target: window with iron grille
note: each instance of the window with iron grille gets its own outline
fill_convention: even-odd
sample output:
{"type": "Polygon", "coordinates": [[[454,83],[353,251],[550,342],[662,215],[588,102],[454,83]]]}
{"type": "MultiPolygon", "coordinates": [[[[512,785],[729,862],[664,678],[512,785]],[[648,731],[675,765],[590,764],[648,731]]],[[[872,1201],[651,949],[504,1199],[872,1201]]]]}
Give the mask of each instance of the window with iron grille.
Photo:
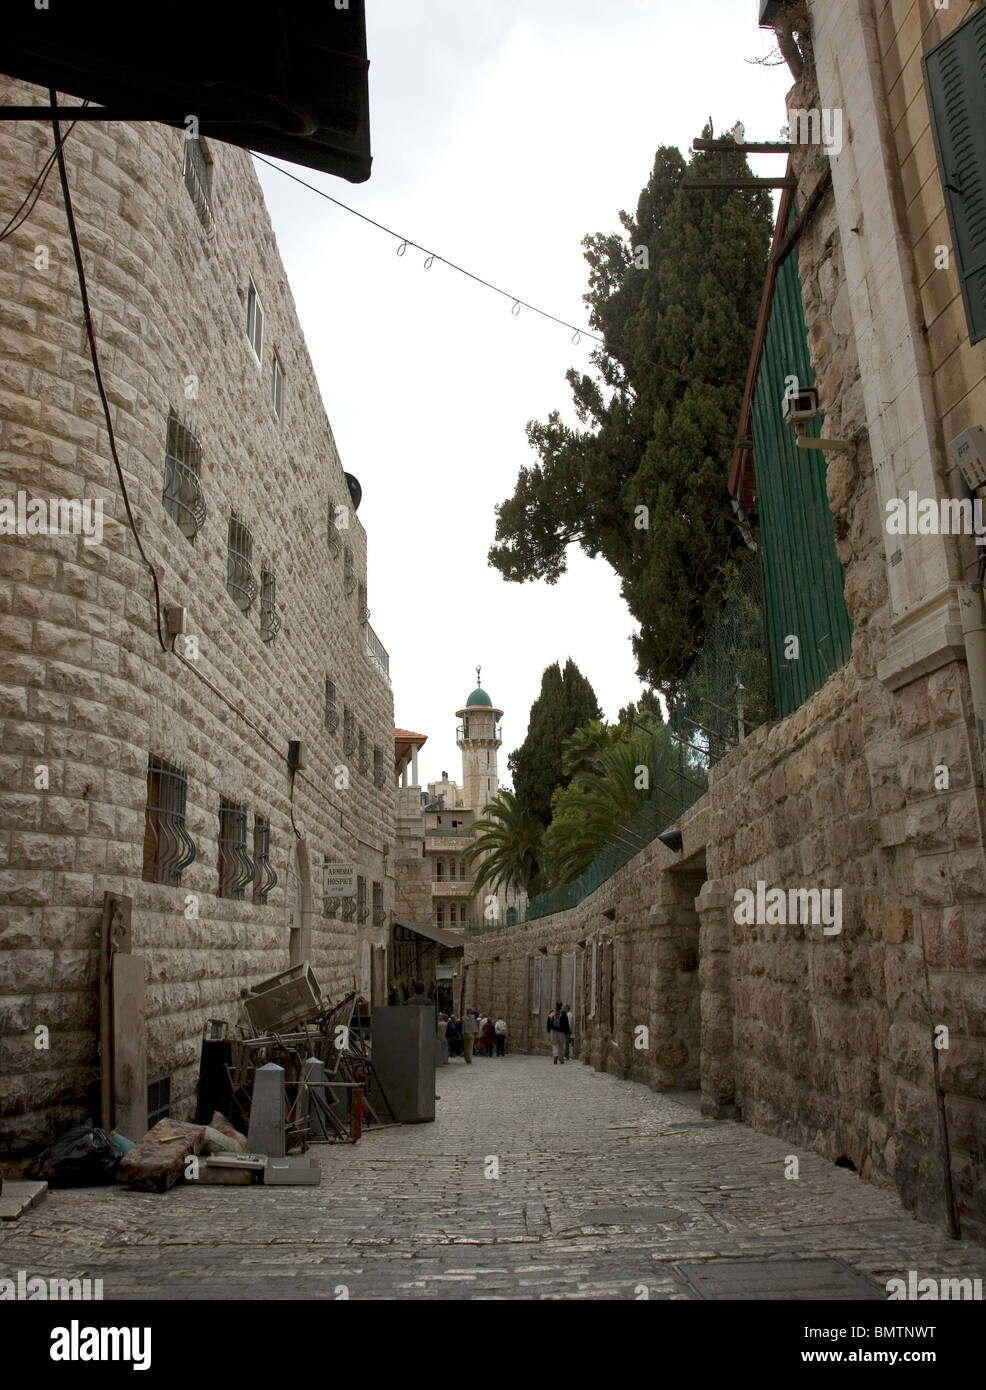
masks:
{"type": "Polygon", "coordinates": [[[258,905],[266,905],[268,901],[268,894],[277,884],[277,875],[270,862],[269,856],[270,844],[270,819],[255,816],[253,854],[255,869],[253,888],[253,902],[258,905]]]}
{"type": "Polygon", "coordinates": [[[448,877],[450,881],[455,881],[457,876],[456,869],[456,861],[454,858],[449,860],[448,871],[448,877]]]}
{"type": "Polygon", "coordinates": [[[384,921],[384,913],[383,884],[379,882],[373,882],[372,887],[372,916],[373,924],[377,926],[382,925],[384,921]]]}
{"type": "Polygon", "coordinates": [[[281,618],[276,602],[276,574],[272,568],[263,567],[261,577],[261,637],[264,642],[271,642],[281,627],[281,618]]]}
{"type": "Polygon", "coordinates": [[[219,823],[218,897],[243,900],[245,888],[255,879],[255,867],[247,852],[247,809],[245,805],[221,797],[219,823]]]}
{"type": "Polygon", "coordinates": [[[359,770],[362,775],[366,775],[369,770],[368,742],[366,733],[360,728],[358,738],[358,762],[359,770]]]}
{"type": "Polygon", "coordinates": [[[337,556],[342,547],[342,539],[338,523],[337,508],[331,496],[328,500],[328,518],[327,537],[329,554],[333,557],[337,556]]]}
{"type": "Polygon", "coordinates": [[[357,744],[356,726],[354,713],[348,706],[344,706],[344,725],[343,750],[346,755],[351,754],[356,750],[357,744]]]}
{"type": "Polygon", "coordinates": [[[252,535],[246,523],[234,514],[230,517],[228,533],[227,589],[237,606],[244,612],[248,611],[257,593],[257,585],[252,568],[252,535]]]}
{"type": "Polygon", "coordinates": [[[445,923],[445,908],[443,904],[439,904],[436,909],[436,923],[439,928],[444,927],[445,923]]]}
{"type": "Polygon", "coordinates": [[[170,1117],[171,1103],[171,1075],[156,1079],[147,1084],[147,1121],[149,1130],[161,1119],[170,1117]]]}
{"type": "Polygon", "coordinates": [[[449,907],[449,924],[454,927],[457,923],[457,906],[455,903],[451,903],[449,907]]]}
{"type": "Polygon", "coordinates": [[[200,221],[210,239],[215,235],[216,228],[211,206],[212,198],[212,180],[213,164],[205,142],[200,138],[188,138],[187,133],[184,142],[183,179],[200,221]]]}
{"type": "Polygon", "coordinates": [[[370,614],[367,604],[367,585],[364,583],[359,583],[358,588],[358,602],[359,622],[364,623],[368,621],[370,614]]]}
{"type": "Polygon", "coordinates": [[[353,555],[350,546],[345,546],[344,573],[344,587],[347,594],[352,593],[357,584],[355,567],[353,555]]]}
{"type": "Polygon", "coordinates": [[[336,918],[340,916],[340,907],[342,900],[337,897],[325,897],[323,900],[323,915],[327,918],[336,918]]]}
{"type": "Polygon", "coordinates": [[[142,876],[144,881],[180,886],[182,873],[195,859],[196,847],[185,825],[187,789],[187,774],[184,770],[150,754],[148,762],[147,794],[142,876]]]}
{"type": "Polygon", "coordinates": [[[384,755],[382,750],[379,746],[375,746],[373,752],[373,778],[375,786],[379,788],[383,787],[385,783],[384,755]]]}
{"type": "Polygon", "coordinates": [[[331,733],[335,732],[338,727],[339,719],[336,700],[336,686],[334,681],[326,676],[325,685],[325,727],[331,733]]]}
{"type": "Polygon", "coordinates": [[[357,913],[358,921],[362,923],[367,920],[369,913],[366,898],[366,879],[362,876],[357,876],[357,913]]]}
{"type": "Polygon", "coordinates": [[[275,414],[280,420],[282,409],[283,381],[283,371],[277,353],[272,353],[272,362],[271,393],[275,414]]]}
{"type": "Polygon", "coordinates": [[[356,912],[356,898],[352,897],[342,898],[342,920],[350,922],[355,920],[356,912]]]}
{"type": "Polygon", "coordinates": [[[436,876],[438,881],[441,882],[445,880],[445,867],[443,859],[438,859],[436,865],[436,876]]]}
{"type": "Polygon", "coordinates": [[[262,360],[263,344],[264,312],[256,288],[251,278],[248,285],[246,331],[248,339],[258,362],[262,360]]]}
{"type": "Polygon", "coordinates": [[[163,487],[163,505],[188,539],[193,539],[204,523],[207,511],[200,485],[201,448],[194,434],[172,411],[168,418],[163,487]]]}

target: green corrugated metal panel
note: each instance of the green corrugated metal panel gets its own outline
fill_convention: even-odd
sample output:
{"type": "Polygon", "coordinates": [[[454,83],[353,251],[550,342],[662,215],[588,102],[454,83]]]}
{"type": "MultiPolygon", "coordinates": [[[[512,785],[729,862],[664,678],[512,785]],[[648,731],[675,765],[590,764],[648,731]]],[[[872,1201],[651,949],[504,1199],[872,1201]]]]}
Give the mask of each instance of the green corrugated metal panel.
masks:
{"type": "MultiPolygon", "coordinates": [[[[844,574],[835,549],[833,524],[826,492],[826,460],[822,452],[798,450],[793,432],[783,419],[781,407],[787,377],[796,376],[802,388],[814,385],[807,340],[798,269],[797,248],[780,268],[754,394],[752,424],[759,519],[762,543],[768,641],[779,715],[784,716],[796,709],[850,658],[852,628],[843,597],[844,574]],[[788,637],[799,638],[799,659],[784,657],[788,637]]],[[[820,417],[807,430],[817,438],[823,431],[820,417]]]]}

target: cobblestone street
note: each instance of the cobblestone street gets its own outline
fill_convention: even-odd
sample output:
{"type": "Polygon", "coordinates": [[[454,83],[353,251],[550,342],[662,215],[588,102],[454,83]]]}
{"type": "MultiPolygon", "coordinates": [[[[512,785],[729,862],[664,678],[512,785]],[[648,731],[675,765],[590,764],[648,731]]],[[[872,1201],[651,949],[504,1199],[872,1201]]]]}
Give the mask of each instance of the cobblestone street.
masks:
{"type": "Polygon", "coordinates": [[[910,1217],[894,1197],[803,1151],[797,1181],[783,1176],[791,1145],[730,1122],[715,1123],[700,1116],[697,1096],[664,1097],[573,1063],[559,1069],[543,1058],[510,1056],[439,1069],[436,1123],[370,1132],[356,1147],[319,1145],[321,1188],[176,1188],[162,1197],[111,1188],[50,1192],[45,1203],[0,1233],[0,1274],[102,1277],[106,1299],[313,1298],[388,1299],[883,1298],[890,1277],[986,1277],[985,1252],[910,1217]],[[486,1177],[496,1159],[500,1177],[486,1177]]]}

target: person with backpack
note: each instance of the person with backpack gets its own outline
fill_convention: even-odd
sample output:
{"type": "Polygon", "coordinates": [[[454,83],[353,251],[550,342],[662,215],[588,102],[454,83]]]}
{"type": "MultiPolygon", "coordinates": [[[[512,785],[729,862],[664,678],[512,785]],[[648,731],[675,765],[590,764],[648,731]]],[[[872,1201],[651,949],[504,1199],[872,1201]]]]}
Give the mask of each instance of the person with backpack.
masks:
{"type": "Polygon", "coordinates": [[[571,1030],[567,1014],[560,1000],[548,1015],[547,1024],[547,1030],[552,1050],[553,1064],[564,1064],[565,1059],[566,1039],[570,1034],[571,1030]]]}

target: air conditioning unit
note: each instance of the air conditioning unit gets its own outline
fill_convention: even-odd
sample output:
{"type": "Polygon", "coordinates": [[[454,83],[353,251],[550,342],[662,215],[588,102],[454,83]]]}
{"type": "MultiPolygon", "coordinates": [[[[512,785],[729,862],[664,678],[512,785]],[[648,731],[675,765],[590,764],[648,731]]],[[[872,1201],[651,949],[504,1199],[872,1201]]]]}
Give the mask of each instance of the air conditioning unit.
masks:
{"type": "Polygon", "coordinates": [[[759,27],[773,27],[775,21],[784,6],[784,0],[759,0],[759,27]]]}
{"type": "Polygon", "coordinates": [[[785,393],[782,402],[782,411],[784,420],[790,425],[803,424],[809,423],[816,418],[819,412],[817,388],[811,387],[785,393]]]}

